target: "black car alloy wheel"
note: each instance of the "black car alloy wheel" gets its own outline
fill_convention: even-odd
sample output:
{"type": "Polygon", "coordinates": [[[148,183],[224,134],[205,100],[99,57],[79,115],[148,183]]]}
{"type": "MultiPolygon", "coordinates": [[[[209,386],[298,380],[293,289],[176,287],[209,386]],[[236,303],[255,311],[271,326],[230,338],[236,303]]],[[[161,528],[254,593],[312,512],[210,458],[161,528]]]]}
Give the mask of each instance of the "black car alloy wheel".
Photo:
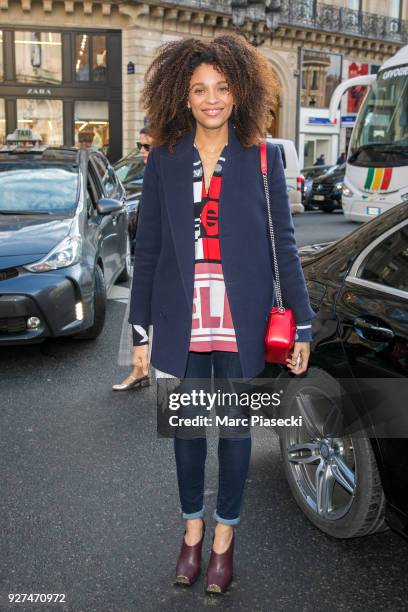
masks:
{"type": "Polygon", "coordinates": [[[331,435],[330,430],[339,433],[342,414],[333,399],[333,390],[338,383],[325,372],[320,371],[307,378],[293,381],[287,388],[283,413],[302,416],[302,427],[287,427],[279,437],[285,474],[293,495],[301,509],[316,527],[335,538],[347,538],[365,535],[384,528],[385,501],[377,466],[370,441],[363,431],[346,435],[331,435]]]}

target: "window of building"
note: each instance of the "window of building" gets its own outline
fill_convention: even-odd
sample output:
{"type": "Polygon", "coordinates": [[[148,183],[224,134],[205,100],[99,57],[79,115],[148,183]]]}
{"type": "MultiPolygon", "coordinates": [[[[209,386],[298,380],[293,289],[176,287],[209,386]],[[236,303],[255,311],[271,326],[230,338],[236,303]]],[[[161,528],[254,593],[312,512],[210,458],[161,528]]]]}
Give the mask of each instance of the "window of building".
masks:
{"type": "Polygon", "coordinates": [[[341,55],[328,52],[323,52],[312,50],[304,50],[302,54],[301,106],[305,107],[328,108],[333,91],[341,81],[342,63],[342,59],[341,55]]]}
{"type": "Polygon", "coordinates": [[[38,83],[60,83],[62,79],[62,51],[61,34],[53,32],[27,31],[16,31],[14,39],[15,49],[16,77],[17,81],[21,82],[38,83]]]}
{"type": "Polygon", "coordinates": [[[76,79],[80,81],[106,81],[107,75],[107,48],[105,35],[94,35],[86,33],[82,33],[75,36],[75,67],[76,79]]]}
{"type": "Polygon", "coordinates": [[[3,59],[3,33],[0,29],[0,80],[3,80],[4,76],[3,59]]]}
{"type": "Polygon", "coordinates": [[[96,35],[92,37],[93,48],[92,75],[94,81],[105,81],[107,74],[107,57],[106,40],[106,36],[102,35],[96,35]]]}
{"type": "Polygon", "coordinates": [[[316,9],[316,0],[303,0],[298,8],[299,12],[299,16],[304,19],[313,19],[316,9]]]}
{"type": "Polygon", "coordinates": [[[408,292],[408,277],[406,273],[408,262],[408,226],[404,226],[403,228],[393,233],[371,251],[366,260],[362,272],[359,276],[362,278],[376,283],[408,292]]]}
{"type": "Polygon", "coordinates": [[[4,99],[0,99],[0,144],[5,144],[6,131],[5,114],[5,101],[4,99]]]}
{"type": "Polygon", "coordinates": [[[315,141],[313,140],[305,140],[304,145],[304,161],[303,163],[304,167],[308,167],[313,166],[314,163],[316,158],[315,153],[315,141]]]}
{"type": "Polygon", "coordinates": [[[40,135],[42,140],[42,144],[49,145],[58,146],[63,144],[63,105],[62,100],[36,99],[17,99],[17,120],[19,128],[30,128],[36,133],[40,135]]]}
{"type": "Polygon", "coordinates": [[[389,0],[388,4],[389,8],[389,12],[388,13],[391,18],[399,19],[401,16],[401,0],[389,0]]]}
{"type": "Polygon", "coordinates": [[[89,64],[89,36],[85,33],[75,35],[75,47],[76,51],[75,64],[76,79],[82,81],[88,81],[90,77],[89,64]]]}
{"type": "Polygon", "coordinates": [[[75,146],[81,148],[91,147],[98,150],[102,150],[106,154],[109,144],[109,115],[108,102],[102,101],[77,101],[75,104],[75,146]]]}

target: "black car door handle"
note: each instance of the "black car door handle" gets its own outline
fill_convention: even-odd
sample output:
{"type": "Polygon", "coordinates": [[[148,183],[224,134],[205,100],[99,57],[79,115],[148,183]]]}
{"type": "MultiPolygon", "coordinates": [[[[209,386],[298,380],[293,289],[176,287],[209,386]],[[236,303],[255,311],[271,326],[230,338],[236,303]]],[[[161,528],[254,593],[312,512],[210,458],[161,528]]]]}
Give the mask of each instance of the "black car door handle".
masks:
{"type": "Polygon", "coordinates": [[[353,327],[355,331],[360,337],[370,341],[385,343],[391,342],[394,338],[394,332],[386,323],[376,317],[368,316],[363,317],[358,317],[354,320],[353,327]]]}

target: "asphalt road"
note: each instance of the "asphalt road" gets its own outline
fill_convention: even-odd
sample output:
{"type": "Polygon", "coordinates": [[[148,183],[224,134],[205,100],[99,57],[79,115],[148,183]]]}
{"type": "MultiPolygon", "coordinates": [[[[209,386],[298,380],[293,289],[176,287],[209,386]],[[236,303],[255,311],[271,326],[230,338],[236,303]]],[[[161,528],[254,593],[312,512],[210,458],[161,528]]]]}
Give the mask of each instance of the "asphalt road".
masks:
{"type": "MultiPolygon", "coordinates": [[[[173,586],[174,568],[184,529],[180,518],[171,440],[156,439],[155,387],[127,394],[111,393],[111,384],[120,381],[128,370],[117,365],[118,340],[125,308],[126,288],[121,285],[110,297],[105,330],[96,342],[56,340],[30,347],[4,347],[0,349],[1,410],[0,461],[2,480],[0,503],[1,529],[0,591],[3,596],[2,610],[60,610],[76,612],[185,611],[209,609],[294,612],[353,611],[402,611],[407,609],[408,543],[391,531],[352,541],[337,541],[316,530],[301,513],[290,494],[283,473],[276,436],[265,429],[254,430],[252,458],[241,522],[237,534],[234,583],[225,597],[205,596],[201,578],[191,590],[173,586]],[[7,593],[66,593],[65,605],[8,607],[3,601],[7,593]]],[[[337,215],[309,213],[295,219],[299,244],[329,239],[355,228],[337,215]]],[[[212,511],[215,502],[217,477],[216,440],[211,437],[206,476],[206,504],[208,511],[208,528],[203,562],[208,560],[211,543],[212,511]]]]}

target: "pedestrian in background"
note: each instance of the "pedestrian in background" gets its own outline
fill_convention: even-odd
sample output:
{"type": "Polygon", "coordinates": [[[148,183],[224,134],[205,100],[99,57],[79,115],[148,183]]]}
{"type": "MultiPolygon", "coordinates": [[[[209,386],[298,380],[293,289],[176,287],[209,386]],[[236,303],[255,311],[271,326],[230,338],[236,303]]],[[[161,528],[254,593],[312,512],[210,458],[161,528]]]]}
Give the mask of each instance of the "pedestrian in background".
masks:
{"type": "Polygon", "coordinates": [[[316,160],[314,164],[314,166],[323,165],[325,165],[325,155],[323,154],[321,154],[316,160]]]}
{"type": "Polygon", "coordinates": [[[344,164],[346,160],[346,155],[343,151],[337,160],[337,165],[339,165],[344,164]]]}
{"type": "MultiPolygon", "coordinates": [[[[119,350],[119,365],[133,365],[132,370],[122,382],[112,386],[112,391],[126,391],[132,389],[139,389],[150,384],[150,376],[148,371],[145,375],[140,366],[136,362],[137,357],[134,350],[134,345],[139,343],[140,339],[145,339],[145,332],[141,335],[139,330],[128,322],[130,302],[130,294],[129,297],[122,327],[119,350]]],[[[138,150],[143,157],[144,163],[147,163],[151,145],[152,139],[149,127],[145,126],[139,131],[139,139],[136,144],[138,150]]]]}
{"type": "Polygon", "coordinates": [[[138,150],[141,154],[143,158],[145,163],[147,163],[148,156],[150,151],[150,148],[152,143],[152,139],[149,127],[145,126],[140,130],[139,135],[139,140],[136,144],[138,150]]]}
{"type": "MultiPolygon", "coordinates": [[[[140,330],[140,344],[135,348],[136,361],[147,374],[149,362],[148,325],[153,324],[151,363],[157,372],[180,378],[184,383],[196,379],[256,378],[265,371],[264,338],[268,315],[275,296],[269,238],[267,230],[267,212],[260,160],[260,139],[266,135],[278,86],[268,60],[239,34],[220,35],[212,41],[188,38],[163,44],[146,73],[142,98],[152,129],[153,145],[145,171],[135,252],[129,322],[140,330]]],[[[278,146],[267,142],[269,190],[284,301],[293,310],[297,326],[296,343],[287,364],[293,374],[306,372],[310,351],[312,311],[297,249],[281,155],[278,146]]],[[[236,433],[229,431],[218,440],[219,485],[215,518],[216,524],[206,576],[206,592],[224,592],[232,580],[235,531],[239,521],[251,449],[250,431],[236,433]]],[[[176,582],[192,585],[200,574],[201,552],[205,532],[204,479],[207,445],[206,436],[183,437],[177,428],[174,443],[181,512],[185,522],[185,531],[176,565],[176,582]]],[[[241,415],[242,406],[233,404],[234,415],[241,415]]]]}

